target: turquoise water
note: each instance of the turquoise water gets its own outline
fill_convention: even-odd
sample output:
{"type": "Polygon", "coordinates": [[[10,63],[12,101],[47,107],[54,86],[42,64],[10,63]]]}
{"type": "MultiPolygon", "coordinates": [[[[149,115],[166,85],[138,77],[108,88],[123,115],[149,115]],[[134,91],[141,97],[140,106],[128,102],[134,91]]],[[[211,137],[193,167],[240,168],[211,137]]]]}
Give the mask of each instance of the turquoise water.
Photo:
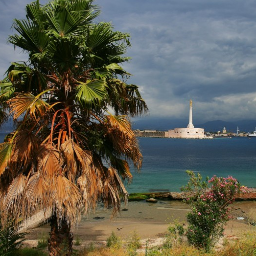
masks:
{"type": "MultiPolygon", "coordinates": [[[[139,138],[139,143],[143,156],[143,165],[140,173],[133,172],[133,183],[126,186],[129,193],[140,192],[165,191],[180,191],[180,187],[185,185],[189,179],[185,170],[192,170],[195,172],[200,172],[203,177],[215,175],[225,177],[231,175],[240,181],[240,183],[249,187],[256,187],[256,138],[231,138],[202,140],[184,139],[150,138],[139,138]]],[[[0,133],[0,141],[4,141],[5,133],[0,133]]]]}
{"type": "Polygon", "coordinates": [[[186,170],[192,170],[195,172],[200,172],[203,177],[215,175],[225,177],[232,176],[239,180],[240,183],[249,187],[256,187],[256,138],[223,138],[203,140],[183,139],[151,138],[139,138],[140,147],[143,154],[143,165],[140,173],[133,173],[133,183],[127,186],[129,193],[139,192],[162,191],[180,191],[180,187],[186,184],[188,180],[186,170]]]}

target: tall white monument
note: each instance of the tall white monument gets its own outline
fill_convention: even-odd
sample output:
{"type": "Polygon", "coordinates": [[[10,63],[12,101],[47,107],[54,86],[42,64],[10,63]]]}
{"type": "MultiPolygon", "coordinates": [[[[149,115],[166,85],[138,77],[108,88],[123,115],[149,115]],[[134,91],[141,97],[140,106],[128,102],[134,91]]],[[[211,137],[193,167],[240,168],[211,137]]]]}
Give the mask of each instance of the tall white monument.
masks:
{"type": "Polygon", "coordinates": [[[190,100],[190,104],[189,117],[189,123],[187,127],[188,128],[194,128],[194,126],[192,122],[192,100],[190,100]]]}
{"type": "Polygon", "coordinates": [[[192,100],[190,100],[189,119],[189,124],[188,122],[187,128],[176,128],[173,130],[168,130],[165,135],[165,137],[174,138],[187,138],[187,139],[191,138],[196,139],[200,139],[205,138],[204,131],[204,129],[202,128],[194,128],[193,122],[192,119],[192,100]]]}

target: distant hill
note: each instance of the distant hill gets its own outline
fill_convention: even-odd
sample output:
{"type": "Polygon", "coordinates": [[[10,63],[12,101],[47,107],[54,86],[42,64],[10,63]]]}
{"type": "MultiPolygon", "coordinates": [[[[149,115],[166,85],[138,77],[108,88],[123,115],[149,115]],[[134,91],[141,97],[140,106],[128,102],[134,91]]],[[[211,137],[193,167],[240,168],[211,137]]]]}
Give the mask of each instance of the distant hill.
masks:
{"type": "Polygon", "coordinates": [[[132,127],[133,129],[148,130],[154,130],[165,131],[176,128],[177,127],[186,127],[188,122],[186,119],[180,119],[160,118],[155,117],[151,118],[146,117],[148,118],[140,117],[142,118],[137,118],[134,120],[132,120],[132,127]]]}
{"type": "MultiPolygon", "coordinates": [[[[132,129],[149,130],[154,130],[165,131],[176,128],[180,128],[187,127],[188,123],[188,119],[174,119],[159,117],[160,118],[154,117],[143,117],[139,118],[132,118],[132,129]]],[[[203,123],[198,122],[194,122],[194,126],[198,128],[204,128],[208,132],[213,132],[222,131],[224,126],[228,132],[236,132],[238,127],[241,132],[251,132],[256,130],[256,120],[243,120],[233,121],[213,120],[215,121],[210,121],[203,123]]],[[[11,132],[13,129],[13,123],[11,119],[10,119],[0,127],[0,132],[11,132]]]]}
{"type": "Polygon", "coordinates": [[[232,121],[214,120],[216,121],[211,121],[197,125],[195,126],[197,127],[201,127],[205,129],[205,131],[213,132],[222,131],[224,127],[226,128],[227,132],[236,132],[238,126],[239,131],[242,132],[251,132],[255,130],[256,124],[256,120],[244,120],[232,121]]]}
{"type": "MultiPolygon", "coordinates": [[[[172,129],[177,128],[187,127],[188,121],[187,119],[177,119],[149,117],[143,118],[139,118],[132,120],[132,125],[133,129],[147,130],[155,130],[164,131],[172,129]]],[[[233,121],[213,120],[215,121],[210,121],[203,123],[194,123],[194,126],[198,128],[203,128],[208,132],[213,132],[222,131],[224,127],[225,127],[228,132],[235,132],[237,131],[237,127],[239,128],[240,132],[251,132],[255,130],[256,124],[256,120],[243,120],[233,121]]]]}

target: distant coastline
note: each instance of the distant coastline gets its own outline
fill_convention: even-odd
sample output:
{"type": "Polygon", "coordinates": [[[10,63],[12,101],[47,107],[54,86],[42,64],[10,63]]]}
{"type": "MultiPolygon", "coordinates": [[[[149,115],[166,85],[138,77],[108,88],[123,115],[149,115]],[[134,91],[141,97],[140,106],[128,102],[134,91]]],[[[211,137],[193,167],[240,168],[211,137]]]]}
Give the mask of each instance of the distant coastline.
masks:
{"type": "MultiPolygon", "coordinates": [[[[170,137],[166,136],[167,131],[151,130],[141,130],[137,129],[133,131],[135,132],[136,137],[141,137],[160,138],[168,138],[170,137]]],[[[206,132],[205,134],[205,138],[223,138],[242,137],[248,137],[248,133],[236,133],[218,132],[214,133],[206,132]]]]}

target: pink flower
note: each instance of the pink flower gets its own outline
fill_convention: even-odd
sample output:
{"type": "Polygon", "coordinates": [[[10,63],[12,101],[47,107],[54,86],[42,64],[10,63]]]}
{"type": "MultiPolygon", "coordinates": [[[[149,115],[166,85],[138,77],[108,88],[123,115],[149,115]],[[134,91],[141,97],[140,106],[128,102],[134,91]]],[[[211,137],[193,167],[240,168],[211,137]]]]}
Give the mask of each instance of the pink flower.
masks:
{"type": "Polygon", "coordinates": [[[198,213],[199,217],[201,214],[199,211],[198,213]]]}

